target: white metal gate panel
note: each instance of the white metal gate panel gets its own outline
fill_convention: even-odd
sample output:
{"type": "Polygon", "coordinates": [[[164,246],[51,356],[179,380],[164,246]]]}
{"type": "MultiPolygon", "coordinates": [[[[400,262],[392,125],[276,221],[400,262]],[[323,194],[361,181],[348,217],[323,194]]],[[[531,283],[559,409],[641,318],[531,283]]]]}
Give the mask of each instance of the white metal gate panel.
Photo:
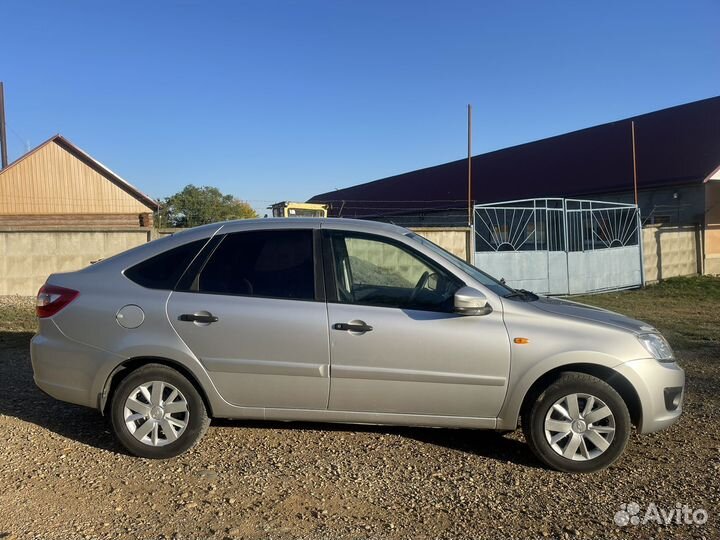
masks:
{"type": "Polygon", "coordinates": [[[528,289],[543,294],[577,294],[636,287],[643,284],[639,212],[635,205],[584,200],[555,198],[512,201],[475,206],[474,216],[475,248],[474,262],[477,267],[498,278],[503,278],[511,287],[528,289]]]}

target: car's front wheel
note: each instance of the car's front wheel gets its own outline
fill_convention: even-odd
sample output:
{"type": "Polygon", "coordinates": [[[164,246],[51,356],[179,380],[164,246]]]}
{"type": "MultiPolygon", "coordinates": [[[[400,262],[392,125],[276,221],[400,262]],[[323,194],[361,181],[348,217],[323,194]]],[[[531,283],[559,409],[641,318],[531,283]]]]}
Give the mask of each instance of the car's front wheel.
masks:
{"type": "Polygon", "coordinates": [[[566,472],[583,473],[598,471],[609,466],[621,455],[626,446],[631,428],[631,421],[627,406],[621,396],[610,385],[598,378],[582,373],[564,373],[538,395],[523,418],[523,431],[530,447],[537,457],[547,465],[555,469],[566,472]]]}
{"type": "Polygon", "coordinates": [[[209,420],[204,403],[198,392],[190,381],[177,371],[162,364],[148,364],[134,371],[124,378],[114,393],[111,404],[111,418],[114,431],[118,439],[132,454],[142,457],[156,459],[166,459],[180,455],[198,442],[208,428],[209,420]]]}

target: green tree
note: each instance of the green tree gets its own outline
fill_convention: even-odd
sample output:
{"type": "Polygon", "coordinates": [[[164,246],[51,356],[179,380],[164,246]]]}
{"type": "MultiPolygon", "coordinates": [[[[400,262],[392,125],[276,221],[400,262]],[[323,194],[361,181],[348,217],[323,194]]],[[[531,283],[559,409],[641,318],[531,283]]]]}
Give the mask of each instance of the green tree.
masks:
{"type": "Polygon", "coordinates": [[[219,189],[209,186],[200,187],[190,184],[179,192],[161,201],[161,207],[156,223],[163,227],[192,227],[213,222],[237,219],[256,218],[257,214],[249,204],[229,194],[223,194],[219,189]]]}

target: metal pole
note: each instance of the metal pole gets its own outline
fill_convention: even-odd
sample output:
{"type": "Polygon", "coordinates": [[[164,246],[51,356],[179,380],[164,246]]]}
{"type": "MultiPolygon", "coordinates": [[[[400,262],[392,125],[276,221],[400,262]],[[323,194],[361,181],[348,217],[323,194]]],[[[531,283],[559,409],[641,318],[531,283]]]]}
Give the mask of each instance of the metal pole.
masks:
{"type": "Polygon", "coordinates": [[[467,130],[468,152],[468,183],[467,187],[468,193],[468,223],[470,227],[473,223],[472,214],[472,105],[468,103],[467,118],[467,130]]]}
{"type": "Polygon", "coordinates": [[[546,245],[546,258],[547,280],[547,293],[550,294],[552,293],[551,288],[551,282],[550,259],[550,247],[549,224],[549,211],[548,207],[547,200],[545,200],[545,233],[544,237],[546,245]]]}
{"type": "Polygon", "coordinates": [[[591,244],[591,248],[594,252],[594,224],[593,220],[594,218],[592,202],[591,200],[589,204],[590,216],[590,226],[591,244]]]}
{"type": "Polygon", "coordinates": [[[569,256],[570,254],[568,242],[568,219],[567,204],[566,199],[562,199],[562,214],[564,230],[564,237],[566,264],[567,286],[569,295],[571,291],[570,288],[570,271],[569,256]]]}
{"type": "Polygon", "coordinates": [[[634,196],[635,205],[639,207],[638,197],[637,174],[636,148],[635,129],[635,122],[631,120],[632,149],[633,169],[634,196]]]}
{"type": "Polygon", "coordinates": [[[537,251],[537,242],[538,238],[537,231],[537,216],[536,199],[533,199],[533,216],[534,224],[533,228],[534,242],[534,251],[537,251]]]}
{"type": "Polygon", "coordinates": [[[468,251],[467,262],[472,265],[475,265],[475,254],[476,230],[476,211],[473,206],[472,213],[472,220],[467,240],[467,249],[468,251]]]}
{"type": "Polygon", "coordinates": [[[584,215],[583,204],[581,201],[580,206],[580,210],[578,214],[579,218],[580,237],[581,249],[582,252],[585,252],[584,235],[584,215]]]}
{"type": "Polygon", "coordinates": [[[4,87],[2,82],[0,82],[0,170],[4,169],[8,165],[7,148],[6,125],[4,101],[4,87]]]}
{"type": "Polygon", "coordinates": [[[633,163],[634,198],[637,215],[637,229],[639,249],[641,287],[645,287],[644,251],[643,246],[643,238],[642,221],[638,195],[637,172],[636,143],[635,126],[635,122],[631,120],[632,149],[633,163]]]}
{"type": "Polygon", "coordinates": [[[639,207],[636,209],[637,221],[637,229],[639,249],[640,265],[640,269],[641,287],[645,288],[645,279],[644,258],[644,254],[643,241],[644,237],[643,232],[640,211],[639,207]]]}
{"type": "Polygon", "coordinates": [[[704,238],[705,226],[703,223],[699,223],[698,225],[699,239],[698,237],[699,249],[699,253],[700,265],[699,264],[700,275],[705,275],[705,263],[704,238]]]}

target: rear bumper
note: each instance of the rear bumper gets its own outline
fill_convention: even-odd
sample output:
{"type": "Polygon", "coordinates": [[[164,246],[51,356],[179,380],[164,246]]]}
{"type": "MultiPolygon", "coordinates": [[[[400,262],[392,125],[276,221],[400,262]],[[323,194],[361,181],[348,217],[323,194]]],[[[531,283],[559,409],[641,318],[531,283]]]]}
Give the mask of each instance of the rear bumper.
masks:
{"type": "Polygon", "coordinates": [[[638,429],[640,433],[651,433],[665,428],[676,422],[682,413],[684,398],[685,375],[684,370],[675,363],[665,364],[652,359],[643,359],[627,362],[613,369],[625,377],[634,387],[640,400],[642,409],[642,416],[640,425],[638,429]],[[675,393],[680,393],[674,404],[666,397],[675,393]]]}
{"type": "Polygon", "coordinates": [[[100,391],[97,387],[111,355],[105,351],[82,344],[69,339],[60,331],[52,320],[43,320],[41,324],[41,331],[31,339],[30,350],[35,384],[44,392],[59,400],[98,409],[100,391]]]}

